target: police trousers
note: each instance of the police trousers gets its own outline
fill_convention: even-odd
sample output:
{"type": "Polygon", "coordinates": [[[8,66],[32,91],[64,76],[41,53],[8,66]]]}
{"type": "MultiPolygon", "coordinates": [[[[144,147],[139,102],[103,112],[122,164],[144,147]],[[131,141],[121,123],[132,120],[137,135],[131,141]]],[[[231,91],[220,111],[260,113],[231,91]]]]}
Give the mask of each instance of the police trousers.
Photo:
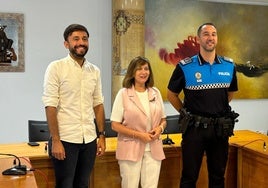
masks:
{"type": "Polygon", "coordinates": [[[213,124],[203,126],[202,123],[199,127],[193,126],[188,127],[186,133],[182,137],[182,141],[181,145],[182,149],[182,156],[183,164],[182,175],[180,183],[180,188],[195,188],[203,158],[206,153],[209,184],[209,188],[224,188],[224,177],[228,156],[228,143],[229,137],[218,137],[215,132],[215,128],[213,124]]]}

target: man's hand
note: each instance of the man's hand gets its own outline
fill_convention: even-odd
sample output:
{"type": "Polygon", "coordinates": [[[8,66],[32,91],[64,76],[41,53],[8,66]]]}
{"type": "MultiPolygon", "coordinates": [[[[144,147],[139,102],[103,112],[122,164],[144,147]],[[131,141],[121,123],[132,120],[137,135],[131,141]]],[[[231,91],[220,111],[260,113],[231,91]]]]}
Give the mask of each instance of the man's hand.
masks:
{"type": "Polygon", "coordinates": [[[65,150],[61,141],[59,140],[55,141],[52,141],[52,156],[59,160],[64,160],[66,158],[65,154],[65,150]]]}
{"type": "Polygon", "coordinates": [[[104,155],[106,148],[105,136],[101,135],[100,136],[97,143],[97,150],[96,154],[97,156],[101,156],[104,155]]]}

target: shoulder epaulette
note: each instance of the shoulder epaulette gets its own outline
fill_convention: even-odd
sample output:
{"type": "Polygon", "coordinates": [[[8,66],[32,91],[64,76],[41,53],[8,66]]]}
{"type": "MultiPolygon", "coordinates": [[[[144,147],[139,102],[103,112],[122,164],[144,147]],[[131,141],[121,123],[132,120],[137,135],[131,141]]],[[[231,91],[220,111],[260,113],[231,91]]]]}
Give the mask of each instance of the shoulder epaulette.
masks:
{"type": "Polygon", "coordinates": [[[192,62],[192,59],[188,57],[180,61],[180,64],[184,65],[188,64],[192,62]]]}
{"type": "Polygon", "coordinates": [[[233,63],[233,59],[228,57],[223,56],[225,57],[222,58],[226,61],[230,61],[229,62],[233,63]]]}

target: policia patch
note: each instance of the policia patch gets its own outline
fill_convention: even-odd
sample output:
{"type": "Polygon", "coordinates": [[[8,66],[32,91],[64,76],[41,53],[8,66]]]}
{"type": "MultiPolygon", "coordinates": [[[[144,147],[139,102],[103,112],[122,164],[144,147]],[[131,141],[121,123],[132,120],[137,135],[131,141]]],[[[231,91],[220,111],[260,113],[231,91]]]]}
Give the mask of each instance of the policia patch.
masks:
{"type": "Polygon", "coordinates": [[[183,65],[184,65],[188,64],[192,62],[192,59],[188,57],[184,59],[179,62],[183,65]]]}

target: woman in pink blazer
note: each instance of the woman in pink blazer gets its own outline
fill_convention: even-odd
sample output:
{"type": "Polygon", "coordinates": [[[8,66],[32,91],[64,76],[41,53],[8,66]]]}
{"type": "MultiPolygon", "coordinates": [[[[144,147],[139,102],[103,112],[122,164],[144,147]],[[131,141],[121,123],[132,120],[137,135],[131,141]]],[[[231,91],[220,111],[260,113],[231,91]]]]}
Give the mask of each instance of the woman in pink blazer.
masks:
{"type": "Polygon", "coordinates": [[[144,188],[157,188],[161,165],[162,160],[165,159],[162,143],[160,136],[166,126],[166,117],[162,98],[158,89],[154,87],[153,73],[150,64],[149,60],[140,56],[133,59],[130,63],[126,74],[123,81],[123,88],[119,90],[115,99],[111,115],[112,129],[118,133],[118,138],[116,154],[120,169],[120,173],[122,180],[121,184],[122,188],[138,188],[140,184],[144,188]]]}

